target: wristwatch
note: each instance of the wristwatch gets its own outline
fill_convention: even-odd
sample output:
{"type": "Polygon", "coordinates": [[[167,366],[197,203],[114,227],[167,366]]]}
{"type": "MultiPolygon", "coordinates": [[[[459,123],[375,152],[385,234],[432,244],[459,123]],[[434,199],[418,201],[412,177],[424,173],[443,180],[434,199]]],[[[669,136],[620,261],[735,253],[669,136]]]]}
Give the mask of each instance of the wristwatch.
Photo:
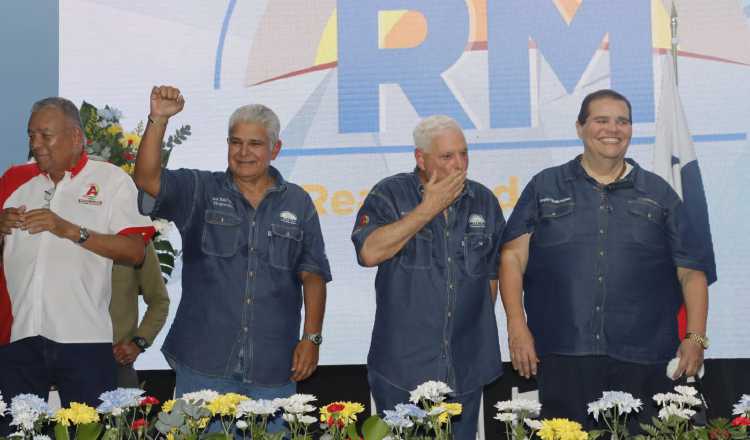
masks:
{"type": "Polygon", "coordinates": [[[319,333],[304,333],[302,336],[302,340],[308,340],[310,341],[317,346],[321,345],[323,340],[322,335],[319,333]]]}
{"type": "Polygon", "coordinates": [[[90,238],[90,234],[87,228],[80,226],[79,229],[79,239],[77,240],[77,244],[82,244],[90,238]]]}
{"type": "Polygon", "coordinates": [[[142,351],[140,352],[144,352],[150,345],[146,340],[145,338],[139,336],[135,336],[130,340],[142,351]]]}
{"type": "Polygon", "coordinates": [[[685,340],[690,340],[695,343],[699,344],[704,350],[709,348],[709,340],[707,336],[701,335],[697,333],[691,332],[687,332],[685,340]]]}

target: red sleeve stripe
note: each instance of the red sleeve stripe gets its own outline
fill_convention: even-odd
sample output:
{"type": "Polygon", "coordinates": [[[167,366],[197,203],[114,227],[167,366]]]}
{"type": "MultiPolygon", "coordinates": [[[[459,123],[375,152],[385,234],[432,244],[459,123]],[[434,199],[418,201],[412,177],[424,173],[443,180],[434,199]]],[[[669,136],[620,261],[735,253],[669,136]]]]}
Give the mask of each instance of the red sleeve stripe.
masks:
{"type": "Polygon", "coordinates": [[[152,226],[146,226],[142,227],[134,227],[126,228],[120,231],[119,231],[117,235],[127,236],[132,235],[141,235],[141,236],[146,244],[151,239],[152,239],[156,232],[155,228],[152,226]]]}

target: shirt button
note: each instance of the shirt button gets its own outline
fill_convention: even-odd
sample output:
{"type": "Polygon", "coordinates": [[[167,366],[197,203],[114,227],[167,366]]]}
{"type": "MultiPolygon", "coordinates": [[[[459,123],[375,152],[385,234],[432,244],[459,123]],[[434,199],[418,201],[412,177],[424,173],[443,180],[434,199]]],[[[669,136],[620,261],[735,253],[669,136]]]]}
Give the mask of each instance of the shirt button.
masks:
{"type": "Polygon", "coordinates": [[[451,291],[454,287],[454,285],[453,284],[449,284],[449,289],[451,289],[451,291]]]}
{"type": "Polygon", "coordinates": [[[255,247],[250,247],[250,252],[253,253],[255,249],[253,248],[255,247]]]}
{"type": "Polygon", "coordinates": [[[604,251],[599,251],[599,255],[602,256],[604,256],[604,251]]]}
{"type": "Polygon", "coordinates": [[[603,282],[603,276],[600,276],[597,278],[600,283],[603,282]]]}
{"type": "Polygon", "coordinates": [[[249,273],[249,277],[252,278],[254,278],[255,274],[254,271],[250,271],[249,273]]]}
{"type": "Polygon", "coordinates": [[[445,234],[446,237],[449,237],[450,236],[450,232],[448,231],[446,231],[445,234]]]}
{"type": "Polygon", "coordinates": [[[600,235],[604,235],[605,234],[605,230],[604,229],[600,229],[599,232],[600,235]]]}
{"type": "Polygon", "coordinates": [[[244,327],[243,330],[246,334],[248,331],[248,327],[244,327]]]}
{"type": "Polygon", "coordinates": [[[451,257],[448,257],[447,260],[448,263],[451,263],[452,260],[451,257]]]}
{"type": "Polygon", "coordinates": [[[601,309],[601,308],[600,306],[596,306],[595,309],[598,313],[601,309]]]}
{"type": "Polygon", "coordinates": [[[600,335],[598,334],[596,334],[595,337],[598,341],[600,339],[600,335]]]}
{"type": "Polygon", "coordinates": [[[251,298],[247,298],[246,301],[247,304],[251,304],[252,300],[251,298]]]}
{"type": "Polygon", "coordinates": [[[256,224],[256,222],[254,221],[252,221],[251,225],[254,227],[256,224]]]}
{"type": "Polygon", "coordinates": [[[450,318],[452,317],[452,313],[450,312],[449,311],[447,315],[449,319],[450,318]]]}
{"type": "Polygon", "coordinates": [[[600,205],[600,209],[599,207],[600,210],[605,210],[605,206],[604,205],[600,205]]]}

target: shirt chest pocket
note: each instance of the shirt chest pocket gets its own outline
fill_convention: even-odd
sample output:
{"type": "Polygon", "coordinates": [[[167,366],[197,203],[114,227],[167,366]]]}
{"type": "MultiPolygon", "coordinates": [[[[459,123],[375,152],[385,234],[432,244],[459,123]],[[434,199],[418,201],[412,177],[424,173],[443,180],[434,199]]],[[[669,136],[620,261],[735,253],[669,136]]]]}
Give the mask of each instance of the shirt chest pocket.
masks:
{"type": "Polygon", "coordinates": [[[241,218],[236,214],[212,210],[205,210],[205,219],[202,237],[202,251],[208,255],[220,257],[229,257],[234,255],[239,248],[241,228],[241,218]]]}
{"type": "Polygon", "coordinates": [[[564,201],[548,201],[542,200],[539,204],[539,218],[532,237],[533,244],[543,247],[554,246],[568,242],[572,239],[574,228],[574,219],[575,203],[571,198],[564,201]]]}
{"type": "Polygon", "coordinates": [[[278,224],[271,224],[271,228],[268,232],[269,244],[269,264],[273,267],[284,270],[293,270],[296,266],[296,262],[301,252],[303,236],[303,230],[296,226],[290,226],[278,224]]]}
{"type": "Polygon", "coordinates": [[[630,217],[632,236],[634,241],[647,247],[662,248],[666,246],[665,221],[665,209],[661,207],[658,203],[649,199],[635,199],[628,201],[628,213],[630,217]]]}
{"type": "Polygon", "coordinates": [[[492,236],[489,234],[475,232],[477,233],[466,233],[462,241],[462,245],[465,264],[465,269],[468,274],[472,276],[481,276],[487,274],[490,269],[487,264],[493,262],[491,258],[492,248],[492,236]]]}
{"type": "Polygon", "coordinates": [[[406,244],[399,259],[400,264],[407,269],[427,269],[431,268],[432,262],[432,257],[433,235],[431,230],[427,229],[422,229],[410,240],[406,244]]]}

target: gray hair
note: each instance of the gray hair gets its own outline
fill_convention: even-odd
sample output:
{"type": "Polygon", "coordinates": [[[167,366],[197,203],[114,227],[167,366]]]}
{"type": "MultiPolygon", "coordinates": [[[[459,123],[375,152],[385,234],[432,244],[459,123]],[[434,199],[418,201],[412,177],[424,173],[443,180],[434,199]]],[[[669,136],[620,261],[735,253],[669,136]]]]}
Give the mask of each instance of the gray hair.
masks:
{"type": "Polygon", "coordinates": [[[269,149],[273,148],[279,140],[280,126],[280,122],[278,116],[269,108],[261,104],[251,104],[237,108],[232,114],[229,119],[228,132],[230,136],[234,126],[239,123],[249,123],[260,124],[265,128],[267,136],[269,140],[269,149]]]}
{"type": "Polygon", "coordinates": [[[462,133],[462,127],[452,118],[445,115],[435,115],[422,119],[413,131],[413,138],[415,146],[423,152],[429,152],[432,146],[433,139],[439,134],[446,130],[455,130],[462,133]]]}
{"type": "Polygon", "coordinates": [[[85,134],[79,111],[76,105],[68,99],[60,97],[48,97],[35,102],[32,106],[31,111],[31,115],[45,108],[51,107],[61,111],[70,124],[81,131],[85,143],[85,134]]]}

